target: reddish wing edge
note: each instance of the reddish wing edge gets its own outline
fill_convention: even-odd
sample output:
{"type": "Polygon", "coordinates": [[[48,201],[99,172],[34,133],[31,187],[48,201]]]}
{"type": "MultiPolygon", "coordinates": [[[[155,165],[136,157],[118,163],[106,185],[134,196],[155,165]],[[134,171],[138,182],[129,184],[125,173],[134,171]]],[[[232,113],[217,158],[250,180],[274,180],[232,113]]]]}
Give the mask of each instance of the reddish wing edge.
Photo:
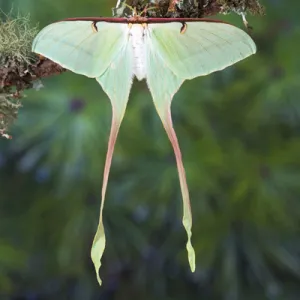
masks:
{"type": "Polygon", "coordinates": [[[99,22],[121,23],[132,23],[141,24],[148,23],[146,24],[157,23],[166,23],[179,22],[183,23],[188,22],[201,22],[222,23],[227,24],[229,23],[219,20],[204,18],[145,18],[143,17],[134,19],[134,17],[132,18],[125,18],[103,17],[78,17],[76,18],[68,18],[60,21],[91,21],[96,23],[99,22]]]}

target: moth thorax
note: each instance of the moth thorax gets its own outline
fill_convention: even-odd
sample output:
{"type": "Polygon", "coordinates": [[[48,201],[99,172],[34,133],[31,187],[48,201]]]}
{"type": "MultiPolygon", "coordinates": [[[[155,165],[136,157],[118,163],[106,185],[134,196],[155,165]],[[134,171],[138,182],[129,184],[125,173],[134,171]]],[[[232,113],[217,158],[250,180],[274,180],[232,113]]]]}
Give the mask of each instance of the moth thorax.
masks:
{"type": "Polygon", "coordinates": [[[142,80],[142,79],[146,78],[146,52],[145,33],[145,29],[142,24],[133,24],[130,29],[129,34],[132,47],[133,55],[133,65],[134,63],[133,71],[138,80],[142,80]]]}

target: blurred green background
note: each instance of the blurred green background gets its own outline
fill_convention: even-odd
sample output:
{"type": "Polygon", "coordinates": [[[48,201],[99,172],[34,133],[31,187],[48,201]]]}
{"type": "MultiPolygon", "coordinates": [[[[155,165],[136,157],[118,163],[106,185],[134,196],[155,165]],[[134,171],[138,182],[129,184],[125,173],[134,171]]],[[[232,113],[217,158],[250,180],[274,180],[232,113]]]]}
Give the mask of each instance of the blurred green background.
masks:
{"type": "MultiPolygon", "coordinates": [[[[99,289],[89,254],[98,219],[102,175],[111,115],[110,103],[96,81],[69,72],[62,75],[42,80],[45,87],[41,91],[27,90],[17,122],[12,130],[13,140],[0,140],[0,299],[27,300],[69,299],[76,300],[182,299],[227,300],[300,299],[300,240],[299,231],[300,163],[300,42],[299,1],[265,0],[266,16],[248,17],[258,49],[257,54],[223,71],[184,83],[173,102],[173,117],[183,154],[191,197],[193,214],[193,239],[197,260],[197,268],[194,274],[190,273],[185,250],[186,235],[181,224],[182,204],[176,167],[172,149],[156,113],[145,82],[135,82],[130,97],[129,104],[117,143],[110,177],[104,215],[107,237],[107,245],[101,270],[103,286],[99,289]]],[[[39,21],[40,28],[62,18],[80,16],[109,16],[117,0],[0,0],[1,9],[8,12],[12,7],[24,14],[31,13],[33,26],[39,21]]],[[[220,17],[242,28],[242,19],[237,14],[220,17]]]]}

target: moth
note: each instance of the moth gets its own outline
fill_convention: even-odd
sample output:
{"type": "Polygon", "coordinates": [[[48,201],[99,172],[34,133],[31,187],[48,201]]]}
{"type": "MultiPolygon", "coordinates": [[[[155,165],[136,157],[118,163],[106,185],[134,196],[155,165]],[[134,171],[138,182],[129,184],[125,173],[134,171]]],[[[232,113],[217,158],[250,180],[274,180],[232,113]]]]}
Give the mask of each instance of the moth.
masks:
{"type": "Polygon", "coordinates": [[[223,69],[255,53],[256,45],[250,36],[242,30],[229,24],[217,20],[194,18],[149,18],[133,13],[132,17],[126,18],[92,17],[72,18],[48,25],[35,38],[32,47],[32,51],[55,62],[70,71],[96,79],[111,101],[112,109],[112,120],[103,178],[99,223],[91,251],[91,256],[94,264],[98,282],[101,286],[99,271],[106,242],[102,216],[105,196],[115,143],[126,108],[134,76],[138,80],[146,80],[149,89],[157,112],[160,118],[174,150],[178,171],[183,203],[183,224],[187,233],[187,248],[189,264],[192,271],[195,271],[195,254],[191,241],[192,217],[188,187],[179,144],[173,126],[171,114],[171,105],[173,97],[184,81],[209,74],[223,69]]]}

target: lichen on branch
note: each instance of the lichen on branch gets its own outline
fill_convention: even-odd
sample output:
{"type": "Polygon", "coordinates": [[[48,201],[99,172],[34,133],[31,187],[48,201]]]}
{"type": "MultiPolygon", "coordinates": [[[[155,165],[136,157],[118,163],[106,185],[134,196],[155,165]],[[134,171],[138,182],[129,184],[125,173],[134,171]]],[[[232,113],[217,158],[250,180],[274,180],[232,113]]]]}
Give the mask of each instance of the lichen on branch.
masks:
{"type": "Polygon", "coordinates": [[[259,0],[118,0],[116,6],[113,10],[113,15],[119,17],[126,17],[132,13],[131,8],[136,8],[139,13],[143,11],[147,17],[183,17],[187,18],[194,17],[205,17],[215,15],[219,13],[226,14],[232,12],[239,13],[247,13],[263,15],[264,9],[259,2],[259,0]]]}
{"type": "Polygon", "coordinates": [[[0,12],[0,137],[11,138],[7,133],[8,128],[16,119],[21,106],[22,91],[34,86],[33,82],[38,78],[60,73],[63,71],[63,68],[48,60],[40,60],[31,50],[32,41],[38,32],[38,28],[31,25],[29,16],[20,16],[22,15],[13,16],[12,13],[6,15],[0,12]]]}
{"type": "Polygon", "coordinates": [[[18,114],[18,110],[21,105],[19,101],[19,94],[17,90],[13,91],[8,85],[7,83],[12,77],[12,73],[16,76],[22,76],[30,63],[34,54],[31,53],[31,42],[37,33],[37,28],[29,26],[29,16],[22,16],[18,15],[14,19],[11,14],[7,15],[1,12],[0,19],[0,96],[0,136],[9,137],[9,136],[6,132],[10,124],[14,121],[18,114]]]}

